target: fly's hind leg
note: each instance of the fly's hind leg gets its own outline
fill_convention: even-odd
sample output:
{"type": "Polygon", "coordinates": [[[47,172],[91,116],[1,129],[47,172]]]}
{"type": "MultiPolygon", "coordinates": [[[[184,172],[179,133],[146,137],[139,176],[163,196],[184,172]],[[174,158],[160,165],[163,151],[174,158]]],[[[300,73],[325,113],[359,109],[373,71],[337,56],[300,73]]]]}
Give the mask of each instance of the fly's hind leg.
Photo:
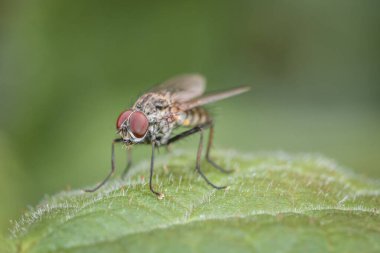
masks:
{"type": "Polygon", "coordinates": [[[203,131],[204,130],[200,129],[200,139],[198,147],[196,162],[196,170],[207,183],[208,184],[214,188],[217,189],[223,189],[227,187],[228,186],[217,186],[215,185],[211,182],[209,180],[203,173],[201,170],[200,165],[201,156],[203,147],[203,131]]]}
{"type": "Polygon", "coordinates": [[[214,162],[210,157],[210,150],[212,146],[213,140],[214,130],[214,126],[212,122],[210,124],[209,137],[206,152],[206,156],[205,156],[207,161],[215,168],[224,173],[230,173],[234,171],[232,170],[227,170],[223,168],[214,162]]]}
{"type": "Polygon", "coordinates": [[[173,137],[168,140],[167,145],[184,138],[195,133],[201,132],[200,133],[200,141],[198,147],[197,155],[196,160],[196,170],[207,183],[214,188],[219,189],[223,189],[227,187],[225,186],[217,186],[211,182],[210,181],[203,173],[200,167],[200,163],[203,146],[203,130],[206,128],[210,127],[212,124],[212,122],[207,122],[207,123],[200,125],[188,130],[181,133],[173,137]]]}

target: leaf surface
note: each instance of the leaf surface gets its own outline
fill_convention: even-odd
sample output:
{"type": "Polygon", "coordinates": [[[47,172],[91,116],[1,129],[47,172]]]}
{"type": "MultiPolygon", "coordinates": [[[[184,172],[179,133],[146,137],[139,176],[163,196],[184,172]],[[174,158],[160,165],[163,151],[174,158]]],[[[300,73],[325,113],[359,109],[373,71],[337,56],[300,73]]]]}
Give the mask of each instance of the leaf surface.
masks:
{"type": "Polygon", "coordinates": [[[156,162],[156,171],[154,182],[157,189],[165,194],[165,198],[159,201],[150,191],[147,183],[149,163],[145,162],[133,167],[125,181],[113,180],[104,188],[93,194],[85,193],[80,190],[65,192],[44,199],[39,206],[25,214],[14,226],[11,242],[18,252],[28,253],[39,252],[232,252],[380,252],[380,218],[379,214],[380,200],[380,182],[364,178],[338,166],[335,162],[317,155],[290,155],[283,153],[240,154],[232,151],[215,153],[215,161],[223,167],[233,169],[235,173],[224,175],[203,161],[202,168],[211,181],[219,185],[230,185],[226,190],[216,190],[208,186],[194,171],[194,154],[181,151],[164,156],[156,162]]]}

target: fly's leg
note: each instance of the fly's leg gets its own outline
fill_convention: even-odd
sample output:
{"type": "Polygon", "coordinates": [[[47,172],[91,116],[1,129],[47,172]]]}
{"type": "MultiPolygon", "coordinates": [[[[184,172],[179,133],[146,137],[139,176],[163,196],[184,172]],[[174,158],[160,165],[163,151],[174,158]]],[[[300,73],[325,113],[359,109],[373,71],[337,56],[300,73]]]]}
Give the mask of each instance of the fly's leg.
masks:
{"type": "Polygon", "coordinates": [[[209,136],[206,153],[206,160],[215,168],[224,173],[230,173],[234,171],[232,170],[227,170],[223,168],[214,162],[210,157],[210,150],[212,146],[213,140],[214,130],[214,126],[212,122],[210,125],[209,136]]]}
{"type": "Polygon", "coordinates": [[[131,149],[127,147],[127,164],[121,176],[121,178],[124,180],[125,179],[128,172],[132,164],[132,154],[131,149]]]}
{"type": "Polygon", "coordinates": [[[151,159],[150,170],[149,185],[151,192],[155,194],[158,198],[158,199],[162,199],[164,198],[164,194],[156,191],[153,189],[152,182],[154,166],[154,157],[155,147],[155,143],[156,142],[152,141],[152,152],[151,159]]]}
{"type": "Polygon", "coordinates": [[[196,166],[196,170],[208,184],[217,189],[222,189],[227,187],[225,186],[217,186],[210,182],[206,176],[203,173],[200,168],[200,160],[203,147],[203,129],[210,127],[212,124],[212,122],[207,122],[207,123],[197,126],[189,130],[183,132],[173,137],[168,140],[167,145],[184,138],[195,133],[200,132],[201,135],[197,153],[196,166]]]}
{"type": "Polygon", "coordinates": [[[203,147],[203,131],[201,127],[200,129],[200,139],[198,147],[197,155],[196,160],[196,170],[207,183],[208,184],[214,188],[217,189],[223,189],[227,187],[225,186],[217,186],[215,185],[211,182],[209,180],[203,173],[201,170],[200,165],[201,156],[203,147]]]}
{"type": "Polygon", "coordinates": [[[114,151],[114,147],[116,143],[124,142],[122,138],[117,138],[119,139],[114,139],[112,143],[111,154],[111,170],[105,179],[99,184],[94,188],[90,189],[86,189],[83,191],[88,192],[94,192],[104,185],[114,173],[115,171],[115,166],[114,151]]]}
{"type": "Polygon", "coordinates": [[[170,144],[180,140],[186,137],[201,131],[202,129],[206,129],[206,128],[210,127],[211,123],[212,122],[209,122],[202,124],[183,132],[169,139],[166,145],[170,145],[170,144]]]}

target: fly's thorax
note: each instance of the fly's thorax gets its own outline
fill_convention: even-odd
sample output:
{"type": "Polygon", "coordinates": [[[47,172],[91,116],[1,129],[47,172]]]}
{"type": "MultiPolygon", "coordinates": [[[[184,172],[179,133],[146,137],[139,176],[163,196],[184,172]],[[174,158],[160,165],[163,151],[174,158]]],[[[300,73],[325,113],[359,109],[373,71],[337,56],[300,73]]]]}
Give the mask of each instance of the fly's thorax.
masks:
{"type": "Polygon", "coordinates": [[[142,111],[148,116],[155,113],[159,113],[162,111],[166,111],[164,110],[171,106],[171,100],[169,94],[167,93],[147,93],[140,97],[132,107],[136,109],[142,111]]]}
{"type": "Polygon", "coordinates": [[[197,107],[180,113],[177,121],[179,125],[184,126],[195,126],[201,124],[203,124],[209,121],[210,121],[210,117],[209,113],[203,108],[201,107],[197,107]]]}

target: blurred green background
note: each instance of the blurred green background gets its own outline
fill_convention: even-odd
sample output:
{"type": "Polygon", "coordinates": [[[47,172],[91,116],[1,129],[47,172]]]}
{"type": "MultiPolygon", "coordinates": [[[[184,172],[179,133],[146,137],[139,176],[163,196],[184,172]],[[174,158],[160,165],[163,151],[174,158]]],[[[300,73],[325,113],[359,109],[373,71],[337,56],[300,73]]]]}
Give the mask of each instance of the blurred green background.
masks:
{"type": "MultiPolygon", "coordinates": [[[[208,79],[208,91],[248,84],[253,87],[252,92],[211,106],[216,118],[215,148],[255,151],[282,150],[289,152],[315,152],[324,154],[335,159],[343,165],[369,177],[379,179],[380,123],[380,32],[380,2],[375,0],[317,1],[146,1],[74,1],[11,0],[0,3],[0,229],[6,231],[10,219],[16,219],[29,205],[33,206],[45,195],[69,188],[78,188],[97,183],[109,172],[110,144],[115,135],[115,121],[120,111],[130,106],[138,96],[155,84],[179,73],[202,72],[208,79]]],[[[136,147],[135,161],[149,158],[149,147],[136,147]]],[[[176,147],[191,149],[195,154],[197,138],[176,145],[176,147]]],[[[120,147],[117,151],[119,173],[125,157],[120,147]]]]}

